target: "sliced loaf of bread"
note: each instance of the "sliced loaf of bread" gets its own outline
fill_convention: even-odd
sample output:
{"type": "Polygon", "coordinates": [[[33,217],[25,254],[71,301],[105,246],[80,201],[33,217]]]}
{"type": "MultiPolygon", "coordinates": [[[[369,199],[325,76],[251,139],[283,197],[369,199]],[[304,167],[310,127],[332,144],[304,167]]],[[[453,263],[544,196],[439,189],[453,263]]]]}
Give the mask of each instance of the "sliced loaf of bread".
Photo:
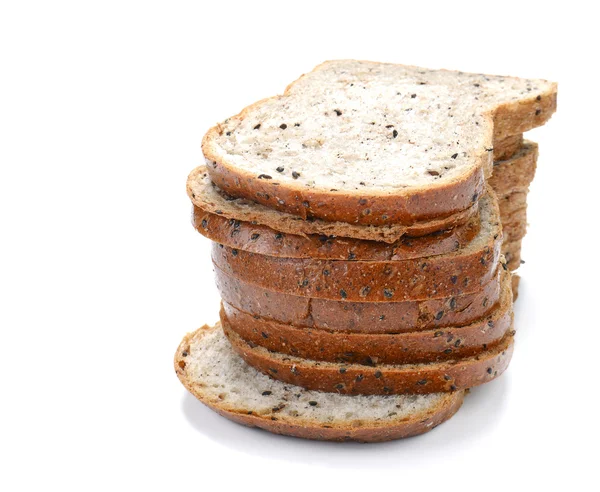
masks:
{"type": "Polygon", "coordinates": [[[465,392],[443,393],[424,395],[352,396],[308,390],[272,379],[249,366],[235,353],[218,325],[214,327],[205,326],[185,337],[176,351],[174,363],[177,376],[185,387],[204,404],[230,420],[247,426],[261,428],[274,433],[310,439],[342,441],[378,442],[418,435],[428,431],[450,418],[461,406],[465,392]]]}
{"type": "Polygon", "coordinates": [[[269,207],[301,217],[370,225],[405,224],[447,216],[467,210],[483,191],[485,177],[491,174],[493,143],[543,124],[556,109],[556,84],[541,80],[532,80],[351,60],[324,62],[289,86],[283,95],[259,101],[211,129],[204,138],[202,146],[212,181],[227,193],[259,202],[269,207]]]}

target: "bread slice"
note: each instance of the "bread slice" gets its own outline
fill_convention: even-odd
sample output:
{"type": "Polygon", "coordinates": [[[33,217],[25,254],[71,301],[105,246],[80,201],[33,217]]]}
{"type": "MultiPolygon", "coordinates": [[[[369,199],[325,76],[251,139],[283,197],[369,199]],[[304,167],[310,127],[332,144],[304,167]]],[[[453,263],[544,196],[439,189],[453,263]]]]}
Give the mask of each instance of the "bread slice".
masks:
{"type": "Polygon", "coordinates": [[[518,297],[519,286],[520,282],[520,276],[516,274],[512,274],[512,286],[513,298],[513,302],[515,302],[518,297]]]}
{"type": "Polygon", "coordinates": [[[512,214],[527,207],[527,199],[528,191],[515,191],[513,192],[498,198],[500,215],[502,223],[508,222],[512,214]]]}
{"type": "Polygon", "coordinates": [[[205,212],[221,216],[230,219],[243,221],[271,228],[283,234],[302,235],[317,235],[378,241],[392,243],[404,236],[419,237],[462,225],[477,215],[478,205],[476,199],[468,209],[447,217],[437,217],[426,221],[416,222],[409,226],[398,224],[383,225],[379,226],[355,224],[337,221],[330,222],[318,219],[304,220],[300,217],[284,212],[280,212],[246,199],[236,198],[220,190],[210,179],[205,165],[192,170],[187,181],[187,192],[194,206],[205,212]]]}
{"type": "Polygon", "coordinates": [[[211,327],[205,326],[185,337],[178,348],[174,360],[176,374],[184,386],[203,403],[218,413],[235,422],[252,427],[264,429],[273,433],[318,440],[375,442],[409,437],[429,431],[448,419],[461,407],[464,392],[422,395],[352,396],[312,391],[277,381],[248,366],[231,348],[218,325],[211,327]]]}
{"type": "Polygon", "coordinates": [[[511,243],[522,239],[526,235],[527,229],[527,209],[525,207],[512,213],[503,221],[503,235],[505,243],[511,243]]]}
{"type": "Polygon", "coordinates": [[[446,217],[469,208],[484,190],[484,176],[491,174],[493,143],[540,125],[547,121],[556,108],[556,84],[545,81],[428,69],[399,65],[350,60],[324,62],[289,86],[283,95],[259,101],[211,129],[204,138],[202,146],[212,181],[227,193],[259,202],[271,208],[303,217],[370,225],[409,224],[438,217],[446,217]]]}
{"type": "Polygon", "coordinates": [[[511,135],[500,140],[494,140],[493,151],[493,158],[494,162],[509,159],[521,149],[523,142],[523,135],[524,134],[520,133],[515,135],[511,135]]]}
{"type": "Polygon", "coordinates": [[[231,276],[256,285],[294,295],[317,298],[352,301],[391,302],[412,301],[455,296],[474,293],[494,277],[498,265],[502,238],[497,202],[491,192],[483,196],[480,202],[480,215],[481,227],[478,235],[465,247],[456,252],[444,255],[400,261],[363,261],[292,259],[261,255],[214,244],[212,254],[214,264],[231,276]]]}
{"type": "Polygon", "coordinates": [[[521,257],[521,248],[522,238],[513,242],[505,243],[502,246],[502,252],[505,258],[507,268],[512,271],[516,270],[520,266],[522,262],[521,257]]]}
{"type": "Polygon", "coordinates": [[[312,390],[354,395],[358,394],[375,395],[414,393],[423,394],[464,390],[490,381],[501,375],[508,366],[514,347],[512,331],[498,344],[489,349],[482,347],[482,351],[471,357],[431,363],[391,365],[385,364],[376,364],[369,366],[362,364],[333,363],[306,359],[270,351],[262,347],[242,339],[226,323],[222,323],[223,330],[233,347],[249,365],[274,378],[289,384],[294,384],[312,390]]]}
{"type": "Polygon", "coordinates": [[[523,192],[527,192],[530,184],[534,177],[535,173],[538,154],[538,146],[535,142],[525,141],[520,151],[507,160],[494,162],[493,174],[488,181],[498,196],[504,196],[518,191],[523,192]]]}
{"type": "Polygon", "coordinates": [[[375,261],[395,261],[432,256],[450,253],[467,245],[478,233],[480,229],[479,217],[474,217],[466,224],[424,236],[416,237],[404,236],[395,242],[390,244],[384,242],[322,235],[300,235],[283,233],[266,226],[226,217],[194,207],[192,221],[194,228],[204,236],[215,242],[234,248],[265,255],[292,258],[333,259],[375,261]]]}
{"type": "Polygon", "coordinates": [[[266,348],[267,350],[302,358],[322,361],[372,365],[376,364],[401,364],[435,362],[471,356],[479,353],[484,345],[490,348],[494,347],[512,328],[513,317],[511,284],[510,275],[506,275],[501,300],[495,311],[471,324],[464,326],[453,326],[443,329],[417,330],[410,332],[403,331],[383,334],[331,331],[299,327],[281,323],[244,312],[223,301],[221,311],[221,322],[247,342],[266,348]]]}
{"type": "Polygon", "coordinates": [[[401,302],[357,302],[337,301],[290,295],[256,286],[231,277],[215,266],[216,282],[222,300],[240,310],[285,324],[289,324],[300,327],[332,331],[367,333],[395,333],[465,325],[488,315],[495,307],[500,298],[501,288],[501,277],[508,274],[503,268],[499,269],[495,277],[476,293],[446,298],[401,302]]]}

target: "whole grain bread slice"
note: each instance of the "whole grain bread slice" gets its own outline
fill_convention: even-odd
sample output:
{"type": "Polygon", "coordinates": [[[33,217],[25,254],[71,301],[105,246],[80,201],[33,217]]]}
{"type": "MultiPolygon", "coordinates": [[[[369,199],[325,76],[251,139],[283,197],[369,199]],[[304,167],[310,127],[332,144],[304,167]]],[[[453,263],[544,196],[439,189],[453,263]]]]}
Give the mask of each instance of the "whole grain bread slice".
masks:
{"type": "Polygon", "coordinates": [[[528,191],[515,191],[513,192],[498,198],[500,215],[501,220],[503,224],[508,222],[512,214],[527,207],[527,199],[528,191]]]}
{"type": "Polygon", "coordinates": [[[545,81],[428,69],[399,65],[349,60],[325,62],[289,86],[283,95],[259,101],[211,129],[204,138],[202,146],[212,181],[228,194],[253,200],[272,208],[301,217],[370,225],[402,224],[409,225],[419,221],[448,216],[468,209],[484,189],[484,177],[491,174],[493,143],[543,124],[556,109],[556,84],[545,81]]]}
{"type": "Polygon", "coordinates": [[[505,243],[512,243],[522,239],[526,235],[527,229],[527,208],[523,208],[513,212],[503,221],[503,235],[505,243]]]}
{"type": "Polygon", "coordinates": [[[478,234],[480,227],[479,217],[475,216],[465,224],[424,236],[416,237],[404,236],[392,244],[379,241],[337,237],[320,234],[300,235],[283,233],[266,226],[229,218],[194,207],[192,217],[192,223],[195,229],[210,240],[229,247],[255,253],[290,258],[336,259],[374,261],[395,261],[451,253],[466,245],[478,234]]]}
{"type": "Polygon", "coordinates": [[[538,144],[529,141],[525,141],[522,147],[518,152],[508,159],[501,161],[495,161],[492,175],[489,179],[489,183],[499,197],[504,196],[518,191],[527,192],[530,184],[534,177],[535,173],[538,155],[538,144]]]}
{"type": "Polygon", "coordinates": [[[222,324],[229,326],[235,333],[247,342],[263,347],[270,351],[302,358],[335,363],[344,363],[370,365],[379,364],[408,364],[434,362],[472,356],[480,352],[484,346],[492,348],[512,329],[513,316],[511,282],[508,274],[505,279],[501,301],[495,310],[487,316],[469,325],[419,331],[380,334],[332,331],[297,327],[247,313],[223,302],[220,315],[222,324]]]}
{"type": "Polygon", "coordinates": [[[207,406],[228,419],[247,426],[260,428],[278,434],[318,440],[375,442],[403,438],[427,432],[451,417],[461,407],[464,391],[425,395],[352,396],[312,391],[275,380],[248,366],[233,350],[218,325],[214,327],[205,326],[185,336],[176,352],[174,362],[176,374],[187,390],[207,406]]]}
{"type": "Polygon", "coordinates": [[[520,280],[520,276],[517,274],[512,274],[512,282],[513,302],[517,301],[519,288],[520,280]]]}
{"type": "Polygon", "coordinates": [[[222,300],[238,309],[257,316],[300,327],[340,332],[371,333],[377,334],[405,332],[466,325],[486,316],[495,309],[501,293],[501,277],[509,274],[502,268],[497,272],[496,276],[479,291],[473,294],[437,299],[427,299],[420,301],[392,302],[348,302],[295,296],[259,287],[232,277],[215,267],[216,284],[222,300]]]}
{"type": "Polygon", "coordinates": [[[453,253],[424,258],[395,261],[370,261],[324,260],[281,258],[246,252],[213,243],[212,258],[215,265],[231,276],[256,285],[289,294],[315,298],[365,302],[414,301],[435,298],[441,298],[474,293],[494,277],[499,261],[502,236],[496,199],[491,191],[480,199],[480,230],[477,236],[465,247],[453,253]]]}
{"type": "Polygon", "coordinates": [[[359,364],[333,363],[306,359],[270,351],[251,342],[247,342],[237,335],[226,323],[222,323],[224,332],[234,348],[249,365],[274,378],[286,383],[298,385],[311,390],[351,394],[378,395],[412,393],[424,394],[462,390],[488,382],[502,374],[509,364],[514,346],[512,331],[498,344],[493,348],[483,349],[475,356],[431,363],[391,365],[385,364],[377,364],[370,366],[359,364]]]}
{"type": "Polygon", "coordinates": [[[187,181],[187,192],[194,206],[206,213],[218,215],[233,220],[243,221],[272,228],[280,233],[303,236],[314,235],[349,238],[394,243],[403,236],[419,237],[465,224],[478,214],[477,196],[473,196],[472,203],[467,209],[447,217],[437,217],[410,225],[392,224],[378,226],[355,224],[337,221],[330,222],[318,219],[304,220],[300,217],[281,211],[277,211],[248,199],[234,197],[220,190],[210,179],[206,166],[199,166],[191,172],[187,181]]]}
{"type": "Polygon", "coordinates": [[[493,151],[493,156],[494,162],[509,159],[520,150],[523,143],[523,133],[508,136],[500,140],[494,140],[493,151]]]}
{"type": "Polygon", "coordinates": [[[513,242],[505,243],[502,246],[502,253],[505,257],[506,263],[507,268],[512,271],[516,270],[521,264],[523,262],[521,258],[521,254],[522,238],[513,242]]]}

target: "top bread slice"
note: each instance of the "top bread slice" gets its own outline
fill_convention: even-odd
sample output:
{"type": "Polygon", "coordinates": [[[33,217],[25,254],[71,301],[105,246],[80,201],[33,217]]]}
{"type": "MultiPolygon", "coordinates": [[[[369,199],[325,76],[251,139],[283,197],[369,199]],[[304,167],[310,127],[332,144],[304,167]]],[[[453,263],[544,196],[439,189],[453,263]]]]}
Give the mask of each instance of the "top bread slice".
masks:
{"type": "Polygon", "coordinates": [[[417,67],[350,60],[324,62],[289,86],[283,95],[259,101],[208,131],[202,146],[211,180],[229,195],[250,199],[272,208],[302,217],[369,225],[409,224],[437,217],[444,217],[468,209],[483,191],[484,178],[491,174],[493,143],[543,124],[556,109],[556,84],[546,81],[427,69],[417,67]]]}
{"type": "Polygon", "coordinates": [[[420,221],[408,226],[399,224],[375,225],[352,224],[340,221],[327,221],[319,219],[304,220],[300,217],[284,212],[277,211],[248,199],[234,197],[222,191],[210,179],[206,166],[199,166],[190,173],[187,182],[187,192],[194,206],[201,211],[230,219],[243,221],[266,226],[282,233],[302,236],[313,235],[322,235],[330,237],[340,237],[393,243],[406,236],[419,237],[456,227],[467,223],[478,211],[478,202],[474,203],[467,209],[447,217],[420,221]]]}

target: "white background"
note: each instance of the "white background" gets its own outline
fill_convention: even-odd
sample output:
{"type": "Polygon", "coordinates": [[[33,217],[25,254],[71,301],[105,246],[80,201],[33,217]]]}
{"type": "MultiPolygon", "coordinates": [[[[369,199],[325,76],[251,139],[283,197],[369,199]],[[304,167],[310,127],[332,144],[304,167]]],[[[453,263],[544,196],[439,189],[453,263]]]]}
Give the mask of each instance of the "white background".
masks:
{"type": "Polygon", "coordinates": [[[0,2],[0,284],[0,489],[5,490],[290,490],[399,490],[518,490],[526,486],[597,490],[599,304],[598,231],[599,106],[597,68],[598,27],[589,2],[338,2],[131,1],[0,2]],[[209,127],[258,99],[281,92],[287,84],[322,61],[334,58],[355,58],[558,80],[560,110],[547,126],[528,135],[540,144],[539,167],[530,195],[529,232],[524,242],[521,292],[516,315],[518,334],[515,359],[504,377],[472,392],[455,418],[423,437],[379,445],[315,443],[243,428],[216,416],[185,393],[172,370],[172,356],[183,334],[217,319],[218,301],[209,259],[209,243],[189,226],[190,205],[184,190],[187,173],[202,161],[199,141],[209,127]]]}

